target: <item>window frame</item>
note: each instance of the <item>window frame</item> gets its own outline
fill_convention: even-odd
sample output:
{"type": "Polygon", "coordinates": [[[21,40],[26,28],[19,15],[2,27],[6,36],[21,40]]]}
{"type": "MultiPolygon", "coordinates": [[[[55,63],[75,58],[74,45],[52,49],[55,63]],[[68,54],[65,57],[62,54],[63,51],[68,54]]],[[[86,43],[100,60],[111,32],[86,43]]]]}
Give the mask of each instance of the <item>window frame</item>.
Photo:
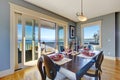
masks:
{"type": "Polygon", "coordinates": [[[85,45],[84,42],[84,28],[87,27],[98,25],[100,28],[99,35],[100,33],[99,38],[99,45],[94,45],[92,46],[101,48],[102,47],[101,36],[101,29],[102,21],[100,19],[99,21],[91,22],[83,24],[81,24],[81,44],[84,45],[85,45]]]}

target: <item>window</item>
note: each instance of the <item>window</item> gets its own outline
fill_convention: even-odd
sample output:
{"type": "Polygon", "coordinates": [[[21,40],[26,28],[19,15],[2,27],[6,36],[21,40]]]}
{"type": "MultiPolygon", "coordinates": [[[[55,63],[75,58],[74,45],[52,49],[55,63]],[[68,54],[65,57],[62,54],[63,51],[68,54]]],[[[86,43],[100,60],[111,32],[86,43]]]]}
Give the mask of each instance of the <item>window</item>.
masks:
{"type": "Polygon", "coordinates": [[[95,22],[84,24],[81,25],[81,41],[83,45],[85,45],[90,44],[94,46],[98,46],[101,47],[101,21],[97,21],[95,22]]]}
{"type": "Polygon", "coordinates": [[[46,54],[47,52],[47,54],[55,51],[56,47],[56,39],[55,35],[56,37],[55,31],[56,33],[56,24],[52,22],[45,20],[40,20],[41,23],[40,32],[41,46],[41,54],[46,54]]]}

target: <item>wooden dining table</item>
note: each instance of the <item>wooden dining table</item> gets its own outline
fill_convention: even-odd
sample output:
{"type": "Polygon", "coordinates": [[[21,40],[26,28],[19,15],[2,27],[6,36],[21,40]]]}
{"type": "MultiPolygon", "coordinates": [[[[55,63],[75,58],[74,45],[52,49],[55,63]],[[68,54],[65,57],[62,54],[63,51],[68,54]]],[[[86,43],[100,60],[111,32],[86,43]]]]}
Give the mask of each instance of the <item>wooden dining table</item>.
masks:
{"type": "Polygon", "coordinates": [[[99,52],[97,52],[97,53],[94,57],[84,58],[86,57],[82,57],[78,56],[81,54],[73,55],[65,55],[65,58],[68,58],[72,60],[61,65],[59,66],[63,69],[65,70],[63,71],[62,71],[65,76],[66,74],[66,76],[71,78],[69,79],[76,80],[80,80],[83,76],[90,68],[95,62],[97,60],[95,60],[99,52]]]}
{"type": "Polygon", "coordinates": [[[71,77],[70,76],[73,76],[74,73],[76,78],[71,78],[75,80],[76,79],[76,80],[80,80],[83,76],[94,63],[95,61],[93,58],[90,58],[91,59],[83,58],[83,57],[80,57],[76,55],[73,56],[73,55],[66,55],[66,57],[72,59],[72,60],[64,64],[60,65],[62,68],[67,69],[63,72],[64,74],[68,74],[68,75],[65,76],[71,77]],[[69,72],[72,72],[73,74],[69,74],[69,72]],[[69,70],[67,71],[67,70],[69,70]],[[68,71],[70,71],[68,72],[68,71]],[[69,75],[69,76],[68,75],[69,75]]]}
{"type": "MultiPolygon", "coordinates": [[[[96,61],[96,59],[97,55],[101,52],[99,51],[94,51],[95,55],[90,57],[88,56],[83,55],[82,53],[77,54],[73,55],[75,54],[64,55],[64,58],[63,59],[65,60],[61,61],[63,60],[59,61],[55,61],[53,62],[61,67],[61,68],[60,72],[69,78],[71,79],[69,80],[79,80],[84,76],[82,75],[86,75],[85,74],[96,61]],[[67,60],[69,61],[64,61],[67,60]],[[64,59],[65,58],[67,59],[64,59]],[[64,63],[61,63],[62,62],[64,63]]],[[[54,55],[53,53],[52,55],[54,55]]],[[[50,54],[49,56],[51,56],[50,54]]]]}

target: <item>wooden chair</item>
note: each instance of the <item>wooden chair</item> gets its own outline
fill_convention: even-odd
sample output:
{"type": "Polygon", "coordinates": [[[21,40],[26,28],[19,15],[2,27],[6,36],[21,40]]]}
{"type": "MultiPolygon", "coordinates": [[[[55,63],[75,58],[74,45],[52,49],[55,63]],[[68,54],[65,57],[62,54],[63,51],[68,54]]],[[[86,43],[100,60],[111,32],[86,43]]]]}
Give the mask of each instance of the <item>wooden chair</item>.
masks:
{"type": "Polygon", "coordinates": [[[38,61],[38,68],[42,77],[42,80],[65,80],[66,78],[64,75],[59,72],[60,67],[54,64],[50,58],[46,55],[43,55],[43,58],[45,59],[40,58],[38,61]],[[44,66],[42,65],[44,62],[44,66]],[[43,60],[44,60],[44,61],[43,62],[43,60]]]}
{"type": "Polygon", "coordinates": [[[46,72],[47,77],[53,80],[55,79],[57,72],[57,71],[54,64],[50,58],[46,55],[43,55],[44,59],[45,70],[46,72]]]}
{"type": "Polygon", "coordinates": [[[95,77],[95,80],[101,80],[101,75],[102,71],[101,66],[102,63],[104,58],[103,51],[101,51],[99,55],[98,55],[96,59],[95,66],[94,68],[90,68],[89,71],[86,72],[88,73],[84,74],[90,77],[95,77]]]}
{"type": "Polygon", "coordinates": [[[66,51],[65,50],[64,46],[60,46],[60,52],[66,51]]]}
{"type": "Polygon", "coordinates": [[[42,57],[40,57],[37,64],[38,69],[41,75],[42,80],[46,80],[46,75],[45,68],[43,64],[43,60],[42,57]]]}

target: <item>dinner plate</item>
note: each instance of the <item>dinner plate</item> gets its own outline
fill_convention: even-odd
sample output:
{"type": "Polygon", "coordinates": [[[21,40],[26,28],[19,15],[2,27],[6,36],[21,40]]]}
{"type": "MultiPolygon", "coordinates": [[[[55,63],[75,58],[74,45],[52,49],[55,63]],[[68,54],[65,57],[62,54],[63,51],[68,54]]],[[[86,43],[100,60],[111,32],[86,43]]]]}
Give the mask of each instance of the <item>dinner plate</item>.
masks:
{"type": "Polygon", "coordinates": [[[82,54],[85,54],[83,55],[91,57],[95,55],[95,53],[87,51],[83,51],[82,54]]]}
{"type": "Polygon", "coordinates": [[[61,54],[57,54],[50,56],[51,59],[55,61],[59,61],[63,59],[63,55],[61,54]]]}

